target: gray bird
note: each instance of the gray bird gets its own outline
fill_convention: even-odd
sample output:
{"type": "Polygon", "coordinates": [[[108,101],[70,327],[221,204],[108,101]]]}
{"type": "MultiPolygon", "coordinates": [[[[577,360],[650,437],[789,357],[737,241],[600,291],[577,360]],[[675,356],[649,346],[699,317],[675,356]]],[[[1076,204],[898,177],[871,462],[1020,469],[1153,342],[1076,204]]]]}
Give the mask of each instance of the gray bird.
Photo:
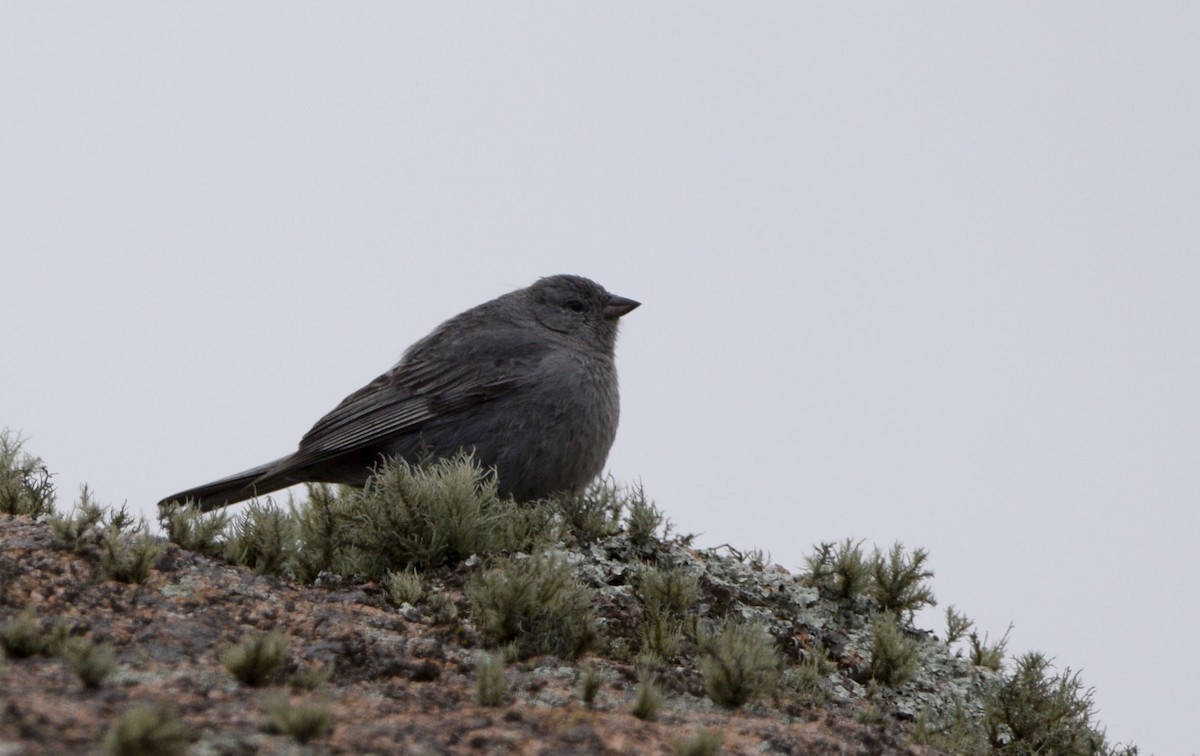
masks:
{"type": "Polygon", "coordinates": [[[408,349],[394,367],[348,397],[315,424],[301,440],[296,453],[234,475],[166,497],[158,506],[189,500],[204,512],[302,482],[322,482],[362,485],[379,462],[390,456],[414,462],[426,454],[447,458],[463,450],[473,452],[480,465],[495,470],[500,492],[526,502],[558,491],[578,491],[601,472],[618,427],[619,401],[614,351],[619,319],[641,303],[610,293],[594,282],[580,276],[556,275],[491,300],[450,319],[408,349]]]}

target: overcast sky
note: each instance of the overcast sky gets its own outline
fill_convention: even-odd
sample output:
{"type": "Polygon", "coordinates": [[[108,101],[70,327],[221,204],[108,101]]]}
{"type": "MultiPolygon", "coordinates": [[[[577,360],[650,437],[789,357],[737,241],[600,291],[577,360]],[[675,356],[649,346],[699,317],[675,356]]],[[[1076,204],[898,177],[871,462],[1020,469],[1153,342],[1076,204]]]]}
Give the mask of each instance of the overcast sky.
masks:
{"type": "Polygon", "coordinates": [[[941,608],[953,603],[995,638],[1012,622],[1011,651],[1043,650],[1091,684],[1110,737],[1163,756],[1198,753],[1200,454],[1200,11],[1195,3],[723,3],[6,3],[0,6],[0,243],[4,337],[0,419],[56,472],[65,508],[86,480],[101,500],[150,512],[160,496],[287,454],[312,423],[446,317],[547,274],[580,273],[645,304],[624,320],[618,351],[624,414],[609,466],[619,480],[640,481],[681,531],[702,533],[700,544],[760,547],[794,571],[814,543],[851,537],[929,549],[940,607],[921,621],[942,634],[941,608]]]}

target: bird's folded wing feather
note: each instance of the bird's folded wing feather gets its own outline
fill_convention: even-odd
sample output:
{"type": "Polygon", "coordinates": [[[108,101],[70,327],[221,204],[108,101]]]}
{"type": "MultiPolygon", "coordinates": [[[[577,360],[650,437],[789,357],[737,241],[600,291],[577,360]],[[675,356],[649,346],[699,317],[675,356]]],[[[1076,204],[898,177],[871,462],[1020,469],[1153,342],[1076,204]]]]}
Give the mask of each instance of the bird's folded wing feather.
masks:
{"type": "Polygon", "coordinates": [[[463,411],[508,393],[525,382],[539,360],[541,349],[526,349],[519,358],[513,358],[510,351],[501,361],[479,352],[460,362],[414,358],[401,363],[345,399],[333,410],[315,424],[301,441],[292,463],[323,458],[369,447],[387,438],[417,430],[428,420],[463,411]]]}

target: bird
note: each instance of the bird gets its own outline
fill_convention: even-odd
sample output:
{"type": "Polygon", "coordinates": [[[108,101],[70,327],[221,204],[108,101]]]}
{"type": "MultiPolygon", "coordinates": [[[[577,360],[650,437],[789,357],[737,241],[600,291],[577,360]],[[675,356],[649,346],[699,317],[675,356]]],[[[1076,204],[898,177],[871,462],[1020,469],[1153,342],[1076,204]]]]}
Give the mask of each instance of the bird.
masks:
{"type": "Polygon", "coordinates": [[[590,279],[575,275],[553,275],[479,305],[449,319],[407,349],[393,367],[347,397],[314,424],[290,455],[161,499],[160,508],[186,503],[206,512],[308,481],[362,486],[381,462],[393,457],[411,462],[470,453],[483,468],[494,470],[499,494],[526,503],[558,492],[578,492],[601,472],[616,435],[620,408],[614,352],[619,320],[641,303],[612,293],[590,279]]]}

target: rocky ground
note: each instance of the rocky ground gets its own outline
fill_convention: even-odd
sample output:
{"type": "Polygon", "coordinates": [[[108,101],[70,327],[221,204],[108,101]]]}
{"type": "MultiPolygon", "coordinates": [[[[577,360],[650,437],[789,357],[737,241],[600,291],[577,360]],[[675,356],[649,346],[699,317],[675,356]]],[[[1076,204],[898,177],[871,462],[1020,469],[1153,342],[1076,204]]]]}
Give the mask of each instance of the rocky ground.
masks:
{"type": "MultiPolygon", "coordinates": [[[[636,664],[595,653],[570,663],[548,655],[508,664],[501,705],[485,707],[475,703],[478,638],[464,612],[453,623],[412,605],[396,605],[377,582],[307,585],[227,565],[169,544],[143,584],[122,583],[102,577],[95,553],[70,548],[45,526],[26,517],[0,515],[0,623],[12,622],[29,606],[44,637],[67,628],[72,636],[113,645],[116,670],[94,689],[86,689],[65,659],[47,653],[6,660],[0,670],[0,754],[102,753],[106,734],[122,714],[143,703],[164,704],[181,719],[191,754],[281,753],[675,753],[704,733],[719,733],[724,753],[920,754],[944,752],[911,743],[906,733],[919,710],[946,708],[983,675],[929,636],[921,640],[922,671],[913,681],[870,700],[863,625],[838,620],[839,609],[785,571],[728,555],[691,550],[683,543],[659,544],[669,560],[702,577],[708,612],[720,601],[722,610],[759,618],[794,656],[819,636],[837,664],[823,681],[824,701],[807,703],[783,693],[730,711],[708,701],[694,663],[663,668],[665,699],[655,721],[644,721],[631,713],[639,682],[636,664]],[[222,651],[250,636],[278,628],[288,639],[287,663],[258,688],[240,684],[221,663],[222,651]],[[268,733],[268,708],[282,696],[296,704],[314,702],[330,709],[331,726],[304,745],[285,734],[268,733]],[[333,668],[332,677],[312,691],[289,683],[289,676],[316,664],[333,668]],[[580,698],[581,662],[591,663],[604,680],[591,706],[580,698]]],[[[620,573],[627,568],[629,545],[620,534],[569,554],[575,571],[600,591],[603,621],[618,624],[631,599],[620,573]]],[[[466,601],[451,575],[444,584],[451,613],[466,601]]]]}

